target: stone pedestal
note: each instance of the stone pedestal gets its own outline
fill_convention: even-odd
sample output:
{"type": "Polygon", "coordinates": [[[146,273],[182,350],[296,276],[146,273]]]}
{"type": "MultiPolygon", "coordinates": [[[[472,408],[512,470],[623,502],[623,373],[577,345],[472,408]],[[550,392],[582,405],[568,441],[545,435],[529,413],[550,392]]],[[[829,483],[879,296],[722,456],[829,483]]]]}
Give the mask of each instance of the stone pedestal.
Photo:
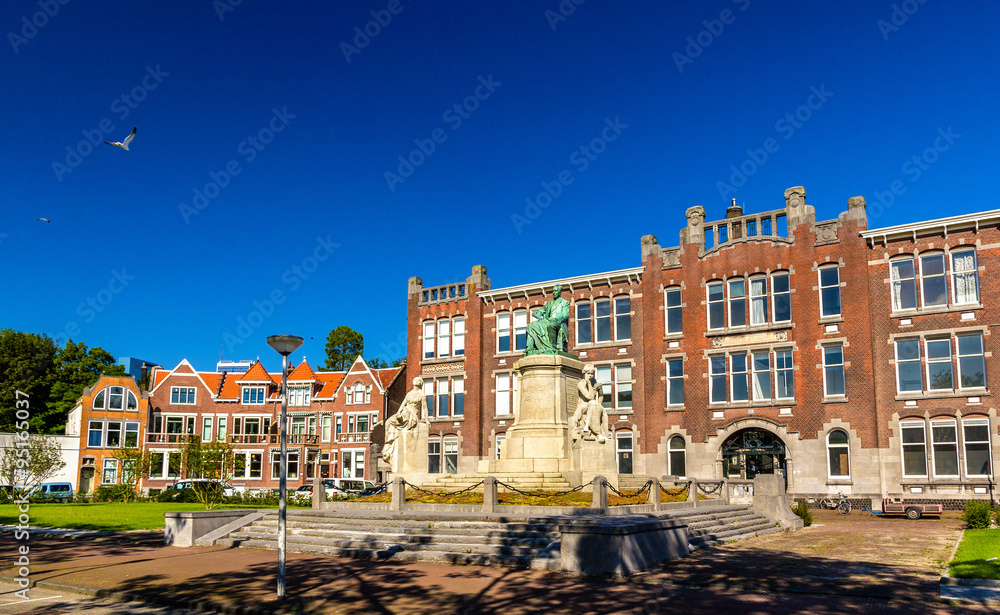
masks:
{"type": "Polygon", "coordinates": [[[392,464],[392,472],[394,476],[402,475],[407,476],[427,473],[427,459],[429,425],[425,422],[418,422],[414,429],[401,435],[397,442],[397,447],[392,464]]]}
{"type": "Polygon", "coordinates": [[[571,447],[572,441],[569,423],[570,408],[575,408],[577,400],[576,386],[582,377],[583,364],[576,359],[557,355],[532,355],[520,359],[514,366],[518,374],[518,393],[514,422],[507,432],[501,451],[501,459],[490,462],[490,472],[567,472],[571,470],[571,447]]]}
{"type": "Polygon", "coordinates": [[[591,482],[595,476],[605,476],[613,487],[618,488],[618,476],[616,455],[613,438],[609,437],[603,444],[596,440],[578,439],[572,443],[571,466],[571,471],[567,473],[567,479],[575,485],[591,482]]]}

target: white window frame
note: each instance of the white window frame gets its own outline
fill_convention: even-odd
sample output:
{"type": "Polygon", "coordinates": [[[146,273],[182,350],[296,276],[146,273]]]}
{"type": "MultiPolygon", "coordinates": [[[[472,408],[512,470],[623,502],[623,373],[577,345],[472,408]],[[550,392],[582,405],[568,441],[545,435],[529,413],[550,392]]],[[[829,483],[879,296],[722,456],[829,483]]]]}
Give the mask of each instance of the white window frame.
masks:
{"type": "Polygon", "coordinates": [[[613,365],[614,375],[614,409],[621,410],[631,411],[634,407],[633,390],[633,367],[631,363],[619,363],[613,365]],[[626,404],[621,398],[621,395],[627,387],[629,398],[626,404]],[[621,372],[628,372],[624,377],[621,372]]]}
{"type": "Polygon", "coordinates": [[[822,367],[823,381],[823,394],[825,398],[841,398],[846,397],[846,363],[843,343],[822,345],[822,359],[823,363],[822,367]],[[830,393],[830,380],[828,376],[829,370],[837,370],[840,375],[840,379],[843,384],[844,389],[842,393],[830,393]],[[831,363],[829,359],[828,352],[833,350],[838,350],[840,354],[840,363],[831,363]]]}
{"type": "Polygon", "coordinates": [[[456,474],[458,471],[458,440],[457,436],[445,436],[442,440],[442,473],[447,474],[456,474]],[[453,471],[449,471],[449,457],[454,457],[454,462],[453,471]]]}
{"type": "Polygon", "coordinates": [[[225,442],[227,438],[228,416],[218,416],[217,419],[216,440],[225,442]]]}
{"type": "Polygon", "coordinates": [[[118,480],[119,460],[115,458],[105,458],[102,464],[101,485],[113,485],[118,484],[118,480]],[[110,469],[112,473],[112,480],[110,481],[106,480],[107,473],[110,469]]]}
{"type": "Polygon", "coordinates": [[[950,256],[949,261],[951,269],[952,297],[952,301],[954,305],[971,305],[980,303],[980,286],[978,274],[978,257],[975,249],[957,249],[950,252],[950,256]],[[975,292],[975,297],[971,300],[959,300],[958,291],[958,279],[961,277],[968,277],[974,280],[975,292]],[[955,260],[958,257],[963,257],[970,254],[972,257],[972,268],[968,270],[957,271],[955,260]]]}
{"type": "Polygon", "coordinates": [[[729,401],[733,403],[746,403],[751,401],[752,397],[751,366],[751,356],[744,352],[728,354],[729,401]],[[746,397],[736,398],[735,386],[738,378],[742,378],[746,386],[746,397]],[[743,362],[742,369],[737,371],[734,359],[743,362]]]}
{"type": "Polygon", "coordinates": [[[946,392],[955,390],[955,368],[953,360],[953,337],[943,338],[939,337],[923,339],[924,347],[924,376],[926,384],[925,392],[946,392]],[[949,387],[939,388],[933,388],[933,384],[931,376],[931,366],[938,363],[947,365],[951,375],[949,387]],[[932,344],[936,347],[946,347],[948,351],[947,357],[936,357],[932,358],[930,349],[932,344]]]}
{"type": "Polygon", "coordinates": [[[527,341],[527,328],[530,321],[529,316],[529,310],[523,309],[516,309],[512,311],[512,343],[514,352],[521,352],[526,349],[527,341]],[[519,342],[519,336],[523,336],[523,341],[519,342]]]}
{"type": "Polygon", "coordinates": [[[750,352],[751,358],[750,358],[752,374],[751,387],[752,389],[751,398],[754,402],[771,400],[776,391],[771,390],[774,370],[774,365],[773,358],[770,351],[765,350],[763,351],[759,350],[750,352]],[[767,364],[765,369],[758,369],[758,356],[766,357],[767,364]],[[767,382],[768,390],[766,396],[762,389],[758,392],[758,383],[767,382]]]}
{"type": "Polygon", "coordinates": [[[967,478],[988,478],[992,477],[992,462],[991,433],[990,418],[963,418],[961,434],[962,438],[962,446],[964,461],[964,469],[967,478]],[[969,452],[968,448],[970,444],[979,445],[985,445],[988,469],[986,474],[971,473],[969,466],[969,452]],[[976,427],[985,428],[986,436],[986,440],[970,440],[966,431],[966,427],[976,427]]]}
{"type": "Polygon", "coordinates": [[[266,386],[262,385],[246,385],[242,387],[241,394],[241,403],[244,405],[264,405],[266,401],[266,386]],[[261,401],[257,402],[252,401],[255,396],[252,391],[256,391],[261,401]]]}
{"type": "Polygon", "coordinates": [[[677,433],[669,438],[668,443],[668,473],[673,476],[677,476],[680,480],[686,478],[686,439],[677,433]],[[675,454],[679,452],[684,466],[684,472],[680,473],[676,472],[675,463],[675,454]],[[679,441],[682,445],[679,449],[674,445],[679,441]]]}
{"type": "Polygon", "coordinates": [[[774,384],[773,395],[775,400],[793,400],[795,397],[795,377],[794,356],[791,348],[783,348],[781,349],[775,349],[772,353],[772,362],[774,374],[774,384]],[[780,392],[780,379],[784,372],[789,381],[788,391],[789,395],[782,396],[780,392]],[[787,357],[788,365],[784,367],[779,367],[779,356],[787,353],[787,357]]]}
{"type": "Polygon", "coordinates": [[[512,313],[508,311],[498,312],[496,316],[496,349],[497,353],[505,353],[514,352],[512,322],[512,313]],[[505,337],[507,340],[507,349],[503,350],[501,342],[505,337]]]}
{"type": "Polygon", "coordinates": [[[502,434],[496,434],[495,439],[495,459],[501,459],[501,453],[502,445],[506,438],[505,432],[502,434]]]}
{"type": "Polygon", "coordinates": [[[593,303],[588,300],[583,300],[575,303],[574,307],[576,330],[576,343],[579,345],[589,345],[594,343],[592,324],[594,312],[593,303]],[[586,317],[581,317],[580,312],[581,307],[585,307],[588,313],[586,317]],[[581,337],[581,332],[586,332],[587,339],[582,341],[581,337]]]}
{"type": "Polygon", "coordinates": [[[435,347],[436,337],[435,330],[436,324],[434,320],[423,322],[423,334],[422,339],[423,359],[433,359],[435,356],[435,347]]]}
{"type": "Polygon", "coordinates": [[[927,442],[927,432],[925,423],[922,419],[918,421],[900,421],[901,471],[903,479],[922,478],[928,478],[927,442]],[[915,448],[919,445],[910,443],[906,443],[903,434],[904,430],[913,430],[917,432],[918,428],[923,438],[922,443],[919,444],[921,451],[921,456],[923,460],[924,470],[924,474],[907,474],[905,456],[907,447],[915,448]]]}
{"type": "Polygon", "coordinates": [[[949,298],[947,260],[944,253],[935,251],[936,252],[920,254],[918,259],[919,263],[918,275],[919,279],[919,296],[921,308],[938,308],[947,306],[949,298]],[[926,284],[933,278],[940,278],[940,282],[944,284],[943,302],[932,304],[928,303],[926,295],[926,284]],[[941,273],[928,274],[925,270],[927,261],[932,259],[939,260],[941,267],[941,273]]]}
{"type": "Polygon", "coordinates": [[[324,414],[321,418],[321,442],[330,442],[332,438],[332,415],[328,414],[324,414]]]}
{"type": "Polygon", "coordinates": [[[820,305],[820,318],[833,318],[841,316],[843,311],[842,300],[839,264],[830,264],[819,267],[817,271],[820,305]],[[836,289],[837,299],[837,308],[836,312],[827,313],[827,308],[824,290],[825,291],[829,289],[836,289]],[[824,284],[824,273],[828,273],[832,271],[835,272],[836,276],[835,284],[824,284]]]}
{"type": "Polygon", "coordinates": [[[745,327],[748,321],[746,312],[747,298],[747,283],[746,279],[739,277],[727,279],[726,284],[727,306],[726,313],[729,327],[745,327]],[[734,314],[738,314],[741,324],[735,324],[734,318],[734,314]],[[734,286],[740,285],[741,290],[737,291],[734,298],[734,286]]]}
{"type": "Polygon", "coordinates": [[[726,328],[726,314],[727,310],[726,303],[726,299],[725,282],[721,280],[714,280],[706,284],[706,313],[708,330],[722,330],[726,328]],[[713,306],[717,309],[721,304],[721,324],[717,326],[713,326],[712,319],[713,306]],[[718,298],[712,299],[712,291],[716,288],[722,290],[718,294],[718,298]]]}
{"type": "Polygon", "coordinates": [[[451,323],[452,331],[452,353],[454,357],[464,356],[464,352],[465,348],[464,344],[465,340],[465,317],[457,317],[452,319],[451,323]]]}
{"type": "Polygon", "coordinates": [[[769,281],[766,275],[758,275],[749,278],[750,313],[749,318],[751,326],[766,325],[769,321],[770,313],[768,292],[770,287],[769,281]],[[758,311],[755,307],[755,305],[762,303],[762,308],[758,311]]]}
{"type": "Polygon", "coordinates": [[[512,381],[514,377],[512,372],[502,372],[495,375],[495,414],[498,416],[513,416],[513,411],[512,403],[513,399],[513,388],[512,381]]]}
{"type": "Polygon", "coordinates": [[[933,473],[935,478],[959,478],[961,465],[959,458],[958,428],[956,419],[951,418],[949,419],[933,419],[930,421],[931,433],[931,441],[932,463],[933,473]],[[938,450],[939,446],[943,449],[947,447],[953,451],[955,466],[955,474],[938,474],[938,450]],[[935,436],[935,428],[948,428],[950,427],[954,436],[954,441],[943,441],[939,444],[935,436]]]}
{"type": "Polygon", "coordinates": [[[786,271],[782,271],[771,274],[769,282],[770,286],[771,312],[772,322],[777,323],[792,322],[791,295],[791,281],[790,272],[786,271]],[[781,295],[788,295],[788,318],[779,320],[777,316],[778,298],[781,295]],[[788,283],[788,290],[779,292],[776,289],[775,278],[786,278],[788,283]]]}
{"type": "Polygon", "coordinates": [[[680,286],[675,286],[664,289],[664,309],[665,319],[664,324],[665,328],[664,330],[666,335],[683,334],[683,318],[682,295],[682,290],[680,286]],[[678,328],[675,330],[671,330],[670,325],[671,318],[669,317],[674,313],[678,315],[678,328]],[[672,302],[671,297],[675,297],[676,301],[672,302]]]}
{"type": "Polygon", "coordinates": [[[211,441],[214,429],[214,418],[211,416],[203,416],[202,427],[202,431],[201,442],[207,442],[211,441]]]}
{"type": "Polygon", "coordinates": [[[631,300],[631,296],[627,295],[618,295],[612,298],[613,319],[614,331],[614,341],[626,341],[631,340],[631,319],[632,315],[631,300]],[[629,332],[627,336],[621,332],[623,319],[627,319],[629,332]],[[628,305],[628,310],[622,310],[619,302],[626,301],[628,305]]]}
{"type": "Polygon", "coordinates": [[[196,405],[196,387],[180,386],[171,386],[171,405],[196,405]],[[185,391],[184,399],[190,399],[190,401],[180,401],[181,397],[181,390],[185,391]],[[178,401],[174,401],[176,392],[178,401]]]}
{"type": "Polygon", "coordinates": [[[436,355],[438,358],[451,357],[451,321],[447,319],[442,319],[437,321],[437,351],[436,355]]]}
{"type": "Polygon", "coordinates": [[[608,297],[599,297],[592,301],[593,310],[592,315],[594,328],[592,339],[595,344],[608,343],[613,342],[615,338],[614,309],[614,302],[612,298],[608,297]],[[607,322],[607,339],[602,339],[600,335],[602,322],[607,322]],[[599,306],[607,305],[607,314],[601,316],[599,306]]]}
{"type": "Polygon", "coordinates": [[[666,359],[666,400],[667,406],[679,407],[684,405],[684,360],[680,357],[675,357],[666,359]],[[680,402],[671,402],[675,390],[679,390],[680,398],[680,402]],[[672,373],[672,367],[679,366],[679,373],[672,373]]]}
{"type": "Polygon", "coordinates": [[[916,259],[913,255],[905,255],[907,256],[892,259],[889,263],[890,269],[890,297],[892,312],[904,312],[916,310],[920,307],[920,292],[917,281],[918,275],[918,267],[916,259]],[[901,299],[904,295],[903,290],[906,286],[912,288],[914,307],[903,307],[901,304],[901,299]],[[898,265],[908,262],[913,271],[912,276],[903,277],[899,273],[898,265]]]}
{"type": "Polygon", "coordinates": [[[138,411],[138,400],[135,394],[131,390],[126,388],[126,402],[125,411],[138,411]]]}
{"type": "Polygon", "coordinates": [[[729,392],[728,388],[729,376],[729,363],[727,355],[708,356],[709,364],[709,404],[722,404],[729,402],[729,392]],[[715,392],[720,388],[723,392],[723,399],[717,401],[715,392]],[[721,370],[717,369],[719,360],[721,360],[721,370]]]}
{"type": "Polygon", "coordinates": [[[895,339],[893,344],[894,348],[894,352],[897,393],[902,395],[909,394],[917,394],[921,393],[925,390],[923,381],[924,371],[922,367],[923,355],[923,350],[920,338],[907,338],[905,339],[895,339]],[[920,376],[921,380],[919,389],[913,390],[904,390],[901,388],[902,380],[900,376],[900,368],[903,363],[915,363],[917,364],[917,372],[920,376]],[[916,359],[900,359],[899,349],[900,343],[909,343],[911,342],[916,343],[916,347],[918,351],[916,359]]]}
{"type": "Polygon", "coordinates": [[[965,391],[974,390],[983,390],[987,389],[986,370],[985,341],[982,332],[975,332],[964,334],[957,334],[954,336],[955,342],[955,354],[957,369],[955,376],[955,380],[959,390],[965,391]],[[963,382],[963,359],[969,359],[972,358],[978,358],[982,367],[983,379],[983,384],[966,387],[963,382]],[[976,336],[979,340],[979,352],[972,354],[961,354],[962,350],[961,342],[962,338],[971,338],[976,336]]]}
{"type": "Polygon", "coordinates": [[[850,434],[844,429],[837,428],[831,430],[827,435],[826,442],[828,479],[851,479],[850,448],[850,434]],[[843,464],[846,470],[846,474],[836,475],[832,473],[831,454],[836,450],[843,449],[847,456],[847,462],[843,464]],[[832,443],[831,440],[834,434],[843,434],[847,439],[846,443],[832,443]]]}
{"type": "Polygon", "coordinates": [[[104,448],[105,434],[104,425],[104,421],[96,420],[88,420],[88,425],[87,448],[104,448]],[[97,444],[91,444],[91,435],[97,433],[99,436],[97,444]],[[96,424],[99,429],[93,429],[96,424]]]}

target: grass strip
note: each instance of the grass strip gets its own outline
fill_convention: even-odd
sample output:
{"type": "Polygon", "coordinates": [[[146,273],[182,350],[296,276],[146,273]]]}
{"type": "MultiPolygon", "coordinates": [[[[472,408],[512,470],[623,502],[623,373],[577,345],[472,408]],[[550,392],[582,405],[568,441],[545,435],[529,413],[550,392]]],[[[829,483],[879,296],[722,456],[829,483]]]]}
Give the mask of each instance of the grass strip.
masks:
{"type": "MultiPolygon", "coordinates": [[[[145,530],[161,530],[165,528],[164,512],[176,512],[205,510],[201,503],[172,503],[144,502],[120,503],[46,503],[30,504],[29,513],[29,527],[49,527],[87,530],[118,531],[145,530]]],[[[11,525],[18,525],[18,519],[21,514],[16,505],[0,505],[0,524],[11,525]]],[[[215,510],[254,508],[251,506],[241,506],[223,505],[215,510]]]]}
{"type": "Polygon", "coordinates": [[[980,529],[976,530],[965,530],[964,537],[953,559],[949,565],[949,575],[958,578],[969,578],[993,580],[1000,580],[1000,530],[992,529],[980,529]]]}

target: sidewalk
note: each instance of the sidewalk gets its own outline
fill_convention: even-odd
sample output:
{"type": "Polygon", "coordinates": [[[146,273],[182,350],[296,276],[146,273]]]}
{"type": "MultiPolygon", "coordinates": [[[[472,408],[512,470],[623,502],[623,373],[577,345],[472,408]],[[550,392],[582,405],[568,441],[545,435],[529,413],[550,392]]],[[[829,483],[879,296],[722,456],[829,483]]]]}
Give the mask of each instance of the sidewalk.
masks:
{"type": "MultiPolygon", "coordinates": [[[[364,561],[323,556],[288,554],[288,599],[282,604],[275,600],[276,552],[216,547],[163,547],[159,533],[133,533],[109,537],[34,536],[30,539],[31,579],[42,587],[122,598],[139,596],[165,604],[235,613],[470,613],[561,613],[590,614],[682,611],[694,614],[736,609],[748,613],[818,613],[851,610],[924,613],[993,612],[993,607],[969,602],[956,607],[939,600],[935,560],[952,547],[958,521],[948,519],[919,521],[817,517],[818,526],[795,534],[777,534],[719,548],[705,549],[628,581],[601,580],[509,568],[364,561]],[[908,545],[900,557],[882,563],[886,539],[908,545]]],[[[0,553],[5,553],[0,578],[7,581],[17,573],[12,564],[19,543],[6,531],[0,538],[0,553]]]]}

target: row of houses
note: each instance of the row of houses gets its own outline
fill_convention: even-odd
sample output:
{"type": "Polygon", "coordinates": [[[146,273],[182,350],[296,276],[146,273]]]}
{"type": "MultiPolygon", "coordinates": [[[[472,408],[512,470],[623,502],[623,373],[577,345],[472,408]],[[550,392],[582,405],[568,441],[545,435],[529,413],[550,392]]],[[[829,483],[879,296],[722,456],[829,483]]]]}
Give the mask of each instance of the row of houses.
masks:
{"type": "MultiPolygon", "coordinates": [[[[122,482],[122,449],[141,449],[149,452],[149,475],[140,482],[143,490],[164,488],[183,476],[182,449],[189,440],[204,442],[220,441],[229,443],[235,451],[233,486],[251,489],[277,489],[280,469],[279,432],[281,373],[269,373],[258,360],[236,370],[198,371],[185,359],[170,371],[154,366],[148,377],[148,390],[141,388],[133,377],[104,375],[92,386],[84,391],[67,420],[66,435],[79,439],[77,490],[83,493],[122,482]]],[[[372,370],[360,355],[348,370],[339,372],[315,371],[305,360],[288,370],[288,485],[293,489],[312,480],[317,471],[321,477],[361,478],[378,481],[386,469],[378,454],[378,442],[382,429],[375,425],[396,409],[405,393],[401,367],[372,370]]]]}
{"type": "Polygon", "coordinates": [[[782,206],[758,213],[746,213],[734,202],[715,220],[700,206],[689,208],[677,244],[661,243],[654,234],[641,237],[639,266],[494,289],[485,267],[476,265],[464,283],[425,287],[419,277],[408,280],[407,379],[422,376],[428,401],[431,471],[474,474],[496,459],[517,407],[518,383],[514,366],[525,347],[527,326],[558,284],[571,307],[567,325],[568,350],[595,367],[621,476],[748,480],[761,473],[784,472],[791,494],[823,495],[840,491],[852,496],[955,500],[990,496],[1000,452],[996,398],[991,395],[1000,383],[1000,365],[991,359],[1000,348],[991,333],[1000,321],[1000,296],[994,274],[1000,270],[1000,209],[870,230],[864,197],[852,197],[837,218],[818,220],[802,186],[785,190],[782,206]]]}

